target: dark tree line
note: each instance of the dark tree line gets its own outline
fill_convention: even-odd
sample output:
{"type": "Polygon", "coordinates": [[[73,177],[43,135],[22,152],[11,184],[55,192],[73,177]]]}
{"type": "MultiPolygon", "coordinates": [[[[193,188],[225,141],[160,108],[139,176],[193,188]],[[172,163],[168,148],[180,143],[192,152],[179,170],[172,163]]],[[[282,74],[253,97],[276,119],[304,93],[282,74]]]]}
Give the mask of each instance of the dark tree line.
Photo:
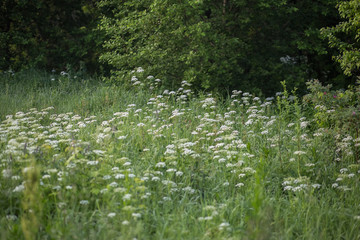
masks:
{"type": "Polygon", "coordinates": [[[76,68],[83,66],[93,72],[99,72],[105,63],[112,71],[108,75],[111,80],[119,82],[125,81],[132,69],[142,66],[146,72],[162,79],[165,85],[176,85],[185,79],[190,81],[196,89],[241,89],[253,91],[267,95],[272,94],[280,88],[280,81],[286,80],[290,87],[304,88],[304,82],[310,79],[318,79],[324,83],[331,83],[339,87],[345,87],[355,79],[359,67],[358,52],[359,38],[357,34],[359,27],[353,24],[359,11],[359,0],[346,1],[330,0],[202,0],[107,0],[97,1],[89,0],[73,1],[69,0],[51,1],[4,0],[0,6],[1,33],[0,38],[0,69],[4,70],[31,67],[48,69],[61,68],[68,64],[76,68]],[[342,39],[354,39],[345,46],[342,39]],[[333,55],[337,59],[338,63],[333,60],[333,55]]]}
{"type": "Polygon", "coordinates": [[[41,68],[50,70],[54,68],[64,69],[67,64],[77,68],[81,65],[86,66],[91,70],[97,69],[97,60],[102,41],[102,37],[100,33],[94,30],[97,26],[100,14],[93,0],[83,0],[79,1],[65,0],[3,0],[0,4],[0,24],[1,28],[0,39],[0,69],[3,70],[11,69],[16,70],[29,67],[41,68]]]}

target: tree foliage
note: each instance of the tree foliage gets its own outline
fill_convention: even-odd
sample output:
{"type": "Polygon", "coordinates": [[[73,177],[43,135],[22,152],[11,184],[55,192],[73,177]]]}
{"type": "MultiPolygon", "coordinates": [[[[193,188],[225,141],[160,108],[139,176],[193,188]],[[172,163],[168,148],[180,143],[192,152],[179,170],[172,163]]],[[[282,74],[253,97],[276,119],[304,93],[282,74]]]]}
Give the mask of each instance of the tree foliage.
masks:
{"type": "Polygon", "coordinates": [[[341,22],[335,26],[322,29],[322,34],[328,38],[329,44],[332,47],[338,50],[339,54],[335,57],[336,61],[340,63],[341,67],[346,75],[360,75],[360,0],[352,0],[350,1],[340,1],[337,7],[340,14],[344,21],[341,22]]]}
{"type": "Polygon", "coordinates": [[[124,0],[101,0],[99,6],[105,14],[101,22],[101,29],[106,32],[108,39],[104,45],[106,50],[100,58],[114,67],[113,80],[122,79],[133,69],[140,66],[150,73],[159,76],[169,85],[180,83],[184,79],[193,83],[194,87],[209,89],[240,88],[269,94],[279,88],[280,81],[287,80],[289,87],[300,86],[306,79],[319,78],[325,82],[343,77],[331,61],[331,54],[328,50],[327,43],[321,39],[319,28],[333,24],[338,20],[334,1],[323,0],[315,2],[307,0],[302,1],[284,0],[259,0],[255,1],[245,0],[202,0],[194,1],[156,0],[146,1],[124,0]]]}
{"type": "Polygon", "coordinates": [[[102,41],[101,34],[93,30],[97,24],[99,13],[95,5],[95,1],[91,0],[72,1],[70,0],[37,0],[33,1],[27,0],[5,0],[0,3],[0,70],[6,70],[10,68],[17,70],[26,67],[47,68],[45,69],[60,68],[64,68],[68,63],[74,67],[77,66],[82,62],[91,69],[96,67],[97,56],[99,52],[99,47],[102,41]]]}

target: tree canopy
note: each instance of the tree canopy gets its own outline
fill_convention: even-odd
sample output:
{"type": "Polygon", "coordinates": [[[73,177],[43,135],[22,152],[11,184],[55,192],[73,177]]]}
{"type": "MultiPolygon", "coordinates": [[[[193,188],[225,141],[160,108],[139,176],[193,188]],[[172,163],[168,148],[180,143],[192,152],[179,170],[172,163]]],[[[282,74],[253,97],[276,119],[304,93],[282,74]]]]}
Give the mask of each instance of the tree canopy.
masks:
{"type": "Polygon", "coordinates": [[[148,73],[162,79],[164,84],[169,86],[178,85],[184,80],[191,82],[196,89],[219,90],[240,89],[266,95],[270,95],[282,88],[280,82],[285,80],[290,88],[295,87],[305,90],[304,82],[310,79],[318,79],[325,84],[330,83],[339,87],[344,87],[353,82],[360,66],[359,47],[359,0],[344,1],[334,0],[303,1],[289,0],[150,0],[145,1],[131,0],[103,0],[99,1],[87,0],[76,1],[64,0],[57,1],[29,0],[16,1],[4,0],[0,5],[0,70],[17,69],[29,67],[49,69],[63,69],[67,64],[77,69],[84,65],[91,72],[97,72],[104,66],[111,81],[121,82],[127,79],[131,71],[140,66],[148,73]],[[332,60],[333,55],[340,64],[332,60]]]}
{"type": "Polygon", "coordinates": [[[335,57],[336,61],[340,63],[341,67],[346,75],[360,75],[360,0],[353,0],[349,1],[342,1],[337,5],[340,15],[345,21],[341,21],[340,23],[335,26],[322,29],[322,34],[328,38],[330,46],[338,50],[339,50],[339,54],[335,57]]]}
{"type": "Polygon", "coordinates": [[[318,78],[324,82],[340,81],[345,79],[331,59],[332,53],[327,44],[320,36],[320,27],[332,25],[340,21],[335,6],[337,1],[307,1],[273,0],[269,1],[231,0],[216,1],[212,0],[192,1],[188,0],[178,1],[170,0],[134,1],[102,0],[99,5],[103,9],[112,9],[101,19],[101,28],[106,32],[108,39],[104,44],[105,50],[100,59],[114,67],[113,79],[122,78],[133,69],[140,66],[163,79],[167,84],[176,84],[185,79],[191,82],[195,87],[204,89],[242,88],[265,93],[272,93],[279,87],[280,81],[285,80],[293,87],[300,87],[307,79],[318,78]]]}

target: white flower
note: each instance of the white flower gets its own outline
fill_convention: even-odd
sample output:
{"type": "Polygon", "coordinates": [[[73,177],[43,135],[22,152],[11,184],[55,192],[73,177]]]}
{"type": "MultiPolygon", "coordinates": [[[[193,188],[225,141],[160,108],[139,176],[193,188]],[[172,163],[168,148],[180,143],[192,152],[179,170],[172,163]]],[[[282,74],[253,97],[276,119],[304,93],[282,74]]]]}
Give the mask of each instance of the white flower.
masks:
{"type": "Polygon", "coordinates": [[[130,200],[132,195],[130,194],[125,194],[123,197],[123,199],[124,201],[129,200],[130,200]]]}
{"type": "Polygon", "coordinates": [[[159,177],[155,176],[154,177],[153,176],[151,180],[154,181],[159,181],[161,179],[159,177]]]}
{"type": "Polygon", "coordinates": [[[112,213],[114,212],[110,213],[107,215],[109,218],[112,218],[116,216],[116,213],[112,213]]]}
{"type": "Polygon", "coordinates": [[[15,215],[7,215],[6,218],[11,221],[13,221],[17,220],[18,217],[15,215]]]}
{"type": "Polygon", "coordinates": [[[51,177],[50,175],[46,174],[47,175],[43,175],[42,178],[43,179],[47,179],[51,177]]]}
{"type": "Polygon", "coordinates": [[[111,187],[117,187],[118,185],[118,183],[114,182],[113,182],[108,185],[111,187]]]}
{"type": "Polygon", "coordinates": [[[155,166],[159,168],[164,168],[166,165],[166,163],[164,162],[158,162],[155,166]]]}
{"type": "Polygon", "coordinates": [[[15,188],[13,191],[14,192],[21,192],[26,188],[22,185],[20,185],[16,187],[15,188]]]}
{"type": "Polygon", "coordinates": [[[112,177],[110,175],[106,175],[104,176],[103,177],[104,180],[108,180],[112,177]]]}
{"type": "Polygon", "coordinates": [[[106,151],[100,150],[93,150],[93,152],[97,155],[103,155],[105,152],[106,151]]]}
{"type": "Polygon", "coordinates": [[[310,122],[305,121],[300,123],[300,127],[303,129],[307,127],[309,123],[310,122]]]}
{"type": "Polygon", "coordinates": [[[136,125],[139,127],[142,127],[146,125],[144,123],[140,123],[136,125]]]}
{"type": "Polygon", "coordinates": [[[88,205],[89,203],[89,201],[87,200],[81,200],[80,203],[82,205],[88,205]]]}
{"type": "Polygon", "coordinates": [[[302,151],[296,151],[295,150],[294,155],[303,155],[307,153],[303,151],[302,151]]]}
{"type": "Polygon", "coordinates": [[[141,214],[139,213],[132,213],[132,218],[133,216],[135,220],[141,217],[141,214]]]}
{"type": "Polygon", "coordinates": [[[234,186],[238,187],[239,187],[239,188],[244,186],[244,183],[239,183],[234,186]]]}
{"type": "Polygon", "coordinates": [[[251,125],[253,123],[253,119],[249,119],[245,124],[247,126],[251,125]]]}
{"type": "Polygon", "coordinates": [[[139,79],[135,76],[132,76],[131,81],[131,82],[135,82],[139,79]]]}
{"type": "Polygon", "coordinates": [[[12,173],[11,169],[4,169],[2,172],[4,178],[10,178],[12,174],[12,173]]]}
{"type": "Polygon", "coordinates": [[[209,216],[205,217],[200,217],[199,216],[198,221],[208,221],[213,219],[213,217],[212,216],[209,216]]]}
{"type": "Polygon", "coordinates": [[[97,165],[98,163],[98,161],[89,161],[88,160],[87,165],[97,165]]]}
{"type": "Polygon", "coordinates": [[[222,229],[227,228],[231,225],[227,222],[224,222],[219,225],[219,230],[224,230],[222,229]]]}
{"type": "Polygon", "coordinates": [[[131,223],[129,221],[125,220],[122,222],[122,225],[129,225],[131,223]]]}

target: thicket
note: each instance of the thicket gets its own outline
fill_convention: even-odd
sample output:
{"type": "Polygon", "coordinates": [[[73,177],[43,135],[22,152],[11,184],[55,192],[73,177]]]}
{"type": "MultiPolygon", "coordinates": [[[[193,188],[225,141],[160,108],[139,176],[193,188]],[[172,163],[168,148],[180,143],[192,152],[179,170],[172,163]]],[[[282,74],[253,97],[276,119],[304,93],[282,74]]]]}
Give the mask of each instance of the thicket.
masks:
{"type": "Polygon", "coordinates": [[[103,74],[108,80],[122,84],[136,67],[143,67],[148,74],[153,74],[162,79],[163,83],[169,87],[178,86],[184,80],[191,82],[194,89],[221,90],[241,89],[264,95],[271,95],[282,89],[280,82],[285,80],[290,88],[297,87],[299,93],[307,92],[305,82],[310,79],[317,79],[324,84],[331,84],[338,88],[346,88],[350,83],[354,83],[359,69],[359,49],[358,18],[359,0],[348,1],[330,0],[313,1],[273,0],[225,0],[221,1],[209,0],[190,1],[156,0],[147,1],[127,0],[78,1],[60,0],[13,1],[5,0],[0,5],[0,70],[5,71],[11,69],[18,70],[30,67],[45,69],[49,71],[53,69],[62,70],[66,68],[103,74]],[[333,55],[340,64],[333,61],[333,55]]]}
{"type": "Polygon", "coordinates": [[[84,71],[86,67],[88,72],[93,73],[100,70],[97,59],[100,52],[102,41],[103,41],[102,34],[96,29],[100,13],[95,5],[96,1],[90,0],[73,1],[69,0],[21,0],[17,1],[11,0],[3,0],[0,5],[0,70],[9,70],[18,71],[25,68],[32,68],[45,69],[49,71],[53,69],[62,70],[69,68],[84,71]]]}

